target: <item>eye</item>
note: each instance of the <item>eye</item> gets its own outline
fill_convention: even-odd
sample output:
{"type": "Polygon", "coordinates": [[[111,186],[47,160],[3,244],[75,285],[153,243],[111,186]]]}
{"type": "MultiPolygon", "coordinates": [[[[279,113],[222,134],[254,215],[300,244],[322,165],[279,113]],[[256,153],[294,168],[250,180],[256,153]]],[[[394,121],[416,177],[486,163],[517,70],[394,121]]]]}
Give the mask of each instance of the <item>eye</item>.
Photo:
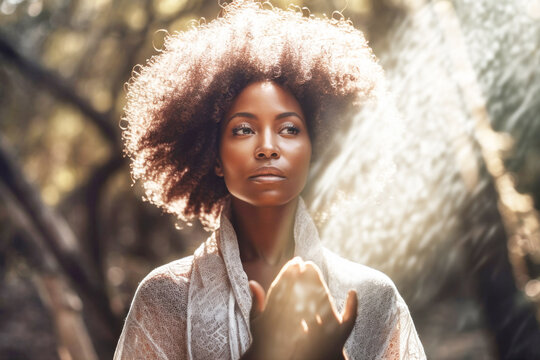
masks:
{"type": "Polygon", "coordinates": [[[280,133],[282,134],[291,135],[297,135],[300,131],[301,130],[297,127],[291,124],[286,124],[280,129],[280,133]]]}
{"type": "Polygon", "coordinates": [[[252,128],[248,125],[246,124],[242,124],[232,129],[233,136],[234,135],[236,136],[241,135],[239,136],[244,135],[254,134],[254,132],[252,128]]]}

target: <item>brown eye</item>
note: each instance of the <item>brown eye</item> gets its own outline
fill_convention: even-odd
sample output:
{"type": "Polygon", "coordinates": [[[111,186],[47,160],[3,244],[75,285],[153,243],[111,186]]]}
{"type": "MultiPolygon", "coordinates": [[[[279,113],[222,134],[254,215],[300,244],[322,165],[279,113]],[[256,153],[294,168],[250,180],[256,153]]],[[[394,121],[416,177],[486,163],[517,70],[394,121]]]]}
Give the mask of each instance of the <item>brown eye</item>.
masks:
{"type": "Polygon", "coordinates": [[[245,135],[254,134],[254,131],[247,125],[243,124],[239,126],[232,129],[233,136],[234,135],[245,135]]]}
{"type": "Polygon", "coordinates": [[[280,133],[290,135],[296,135],[301,131],[296,126],[292,125],[285,125],[280,131],[280,133]]]}

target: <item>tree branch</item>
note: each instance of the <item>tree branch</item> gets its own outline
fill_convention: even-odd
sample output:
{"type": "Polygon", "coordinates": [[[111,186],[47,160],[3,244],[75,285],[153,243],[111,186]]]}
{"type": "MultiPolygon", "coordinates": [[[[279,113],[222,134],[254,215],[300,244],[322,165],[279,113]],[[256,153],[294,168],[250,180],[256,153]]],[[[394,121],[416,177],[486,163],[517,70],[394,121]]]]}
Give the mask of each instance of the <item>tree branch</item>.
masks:
{"type": "Polygon", "coordinates": [[[0,138],[0,168],[1,180],[42,238],[47,248],[54,257],[59,266],[70,278],[73,287],[82,298],[87,300],[110,330],[112,334],[116,334],[120,327],[120,323],[111,311],[105,289],[105,284],[100,281],[100,276],[91,272],[88,259],[80,250],[79,245],[72,231],[66,221],[50,208],[43,203],[38,192],[25,178],[23,173],[10,153],[1,136],[0,138]]]}
{"type": "Polygon", "coordinates": [[[13,64],[23,75],[31,80],[38,85],[47,88],[56,96],[62,100],[75,106],[93,122],[105,139],[109,141],[115,149],[114,151],[120,151],[121,148],[118,134],[116,128],[112,126],[109,116],[96,110],[87,100],[82,97],[58,75],[51,71],[44,68],[39,64],[25,57],[17,51],[13,45],[0,33],[0,56],[13,64]]]}

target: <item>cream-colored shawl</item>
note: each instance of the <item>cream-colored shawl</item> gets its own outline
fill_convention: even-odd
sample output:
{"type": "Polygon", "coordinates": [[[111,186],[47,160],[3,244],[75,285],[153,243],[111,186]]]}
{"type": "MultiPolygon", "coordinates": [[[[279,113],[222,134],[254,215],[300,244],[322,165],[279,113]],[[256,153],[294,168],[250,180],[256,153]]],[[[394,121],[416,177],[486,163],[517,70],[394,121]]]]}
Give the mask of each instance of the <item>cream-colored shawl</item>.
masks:
{"type": "MultiPolygon", "coordinates": [[[[242,267],[236,236],[225,210],[220,219],[220,228],[190,256],[159,267],[146,276],[137,289],[115,352],[114,359],[237,359],[248,349],[251,342],[249,316],[252,302],[247,277],[242,267]]],[[[348,290],[355,289],[358,295],[358,315],[354,328],[344,347],[349,359],[425,359],[425,354],[406,305],[391,280],[385,275],[371,268],[348,261],[322,247],[314,224],[301,198],[296,213],[294,229],[295,254],[318,265],[322,272],[339,311],[343,309],[348,290]]]]}

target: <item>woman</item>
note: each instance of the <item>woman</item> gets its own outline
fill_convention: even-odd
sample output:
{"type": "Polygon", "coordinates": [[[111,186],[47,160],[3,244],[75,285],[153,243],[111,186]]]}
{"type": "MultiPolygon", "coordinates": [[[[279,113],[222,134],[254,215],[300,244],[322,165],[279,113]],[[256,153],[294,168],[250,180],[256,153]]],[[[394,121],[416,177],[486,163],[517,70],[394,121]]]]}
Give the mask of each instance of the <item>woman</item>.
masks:
{"type": "Polygon", "coordinates": [[[407,308],[390,279],[380,272],[342,259],[321,246],[316,229],[300,195],[306,184],[311,163],[324,148],[324,138],[338,121],[374,93],[382,80],[382,71],[375,61],[361,33],[345,21],[303,17],[301,13],[270,8],[250,1],[239,1],[225,7],[222,16],[210,23],[168,38],[163,52],[142,69],[129,86],[125,136],[126,149],[132,160],[132,175],[143,183],[148,200],[186,221],[197,218],[215,232],[192,256],[169,263],[152,271],[138,286],[115,353],[115,359],[157,358],[162,359],[374,359],[426,358],[407,308]]]}

